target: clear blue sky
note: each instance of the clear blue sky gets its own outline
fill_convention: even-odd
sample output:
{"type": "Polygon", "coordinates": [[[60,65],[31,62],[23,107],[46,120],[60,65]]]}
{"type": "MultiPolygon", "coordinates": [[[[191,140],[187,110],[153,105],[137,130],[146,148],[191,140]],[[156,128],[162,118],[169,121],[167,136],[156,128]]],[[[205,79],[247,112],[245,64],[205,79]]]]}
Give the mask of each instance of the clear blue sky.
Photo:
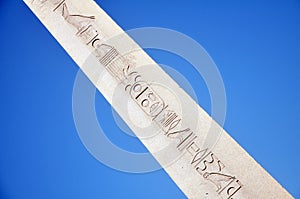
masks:
{"type": "MultiPolygon", "coordinates": [[[[246,1],[161,1],[157,0],[145,1],[97,0],[98,4],[125,30],[138,27],[153,26],[169,28],[179,31],[193,38],[205,48],[217,65],[223,78],[227,95],[227,115],[224,128],[274,177],[297,198],[300,198],[299,168],[300,164],[300,133],[299,129],[300,111],[300,0],[246,1]]],[[[76,65],[22,1],[0,0],[0,22],[1,26],[0,39],[1,48],[0,59],[0,92],[0,198],[16,199],[85,198],[180,198],[185,197],[163,170],[145,174],[129,174],[113,170],[96,161],[87,151],[80,141],[75,128],[72,113],[72,92],[74,80],[78,69],[76,65]]],[[[149,50],[149,54],[157,61],[171,66],[186,76],[196,90],[200,105],[209,112],[210,104],[208,92],[201,78],[194,74],[191,66],[183,60],[174,55],[159,51],[149,50]]],[[[141,151],[146,151],[139,141],[125,135],[114,123],[109,105],[98,92],[95,100],[99,119],[104,125],[104,129],[113,142],[126,149],[141,151]]]]}

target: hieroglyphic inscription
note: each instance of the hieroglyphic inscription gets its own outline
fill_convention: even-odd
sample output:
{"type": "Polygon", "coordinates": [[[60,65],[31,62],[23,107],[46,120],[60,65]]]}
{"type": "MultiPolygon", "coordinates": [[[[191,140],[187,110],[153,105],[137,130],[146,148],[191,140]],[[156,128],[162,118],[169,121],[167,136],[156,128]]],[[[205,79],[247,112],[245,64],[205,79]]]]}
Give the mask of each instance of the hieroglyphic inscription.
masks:
{"type": "Polygon", "coordinates": [[[118,52],[116,48],[105,43],[103,34],[95,28],[94,24],[95,16],[72,13],[69,8],[70,3],[67,3],[66,0],[39,0],[38,2],[42,4],[48,1],[53,4],[52,12],[56,12],[62,16],[66,23],[75,29],[74,34],[81,39],[83,43],[92,48],[94,54],[98,60],[107,70],[120,84],[124,85],[124,89],[129,95],[139,106],[143,111],[161,130],[170,140],[175,140],[177,144],[177,150],[185,154],[185,152],[191,156],[190,164],[198,174],[211,183],[216,187],[216,192],[223,198],[232,199],[237,192],[241,189],[243,185],[237,178],[226,171],[225,166],[214,153],[207,148],[202,150],[197,143],[198,138],[194,131],[188,127],[184,128],[181,127],[182,120],[182,116],[171,108],[164,100],[151,86],[147,81],[143,80],[142,75],[133,69],[128,60],[118,52]]]}

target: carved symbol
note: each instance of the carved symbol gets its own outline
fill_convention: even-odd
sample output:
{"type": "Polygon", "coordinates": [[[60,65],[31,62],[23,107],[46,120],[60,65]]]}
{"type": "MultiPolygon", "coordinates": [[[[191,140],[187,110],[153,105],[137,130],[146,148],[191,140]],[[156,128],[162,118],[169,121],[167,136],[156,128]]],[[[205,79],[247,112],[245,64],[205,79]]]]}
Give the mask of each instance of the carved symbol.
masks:
{"type": "Polygon", "coordinates": [[[70,14],[67,6],[66,3],[63,3],[62,15],[67,22],[72,25],[76,28],[78,32],[77,34],[84,30],[89,25],[91,21],[95,19],[95,17],[93,16],[87,16],[74,14],[70,14]]]}
{"type": "Polygon", "coordinates": [[[228,175],[216,172],[205,172],[203,175],[204,178],[210,181],[214,184],[216,185],[217,189],[216,191],[219,192],[222,190],[224,182],[225,183],[226,183],[230,182],[235,179],[235,177],[228,175]]]}

